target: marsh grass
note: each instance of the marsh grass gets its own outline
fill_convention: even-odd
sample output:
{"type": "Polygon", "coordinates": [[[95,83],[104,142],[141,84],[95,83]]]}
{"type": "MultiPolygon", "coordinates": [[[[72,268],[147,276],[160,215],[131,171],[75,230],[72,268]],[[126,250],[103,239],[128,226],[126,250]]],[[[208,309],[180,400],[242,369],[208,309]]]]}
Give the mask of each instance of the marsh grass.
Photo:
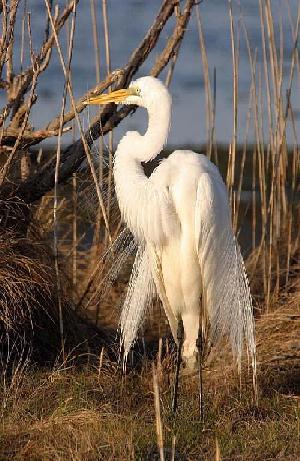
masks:
{"type": "MultiPolygon", "coordinates": [[[[129,372],[125,378],[114,364],[105,357],[100,374],[96,364],[80,368],[69,365],[53,370],[28,368],[24,370],[19,370],[18,385],[6,392],[5,405],[2,409],[2,424],[0,430],[0,459],[11,460],[71,460],[161,460],[157,446],[156,412],[153,403],[152,371],[151,362],[144,361],[142,369],[129,372]]],[[[165,460],[193,460],[217,460],[216,439],[222,460],[258,460],[277,459],[283,461],[299,458],[299,426],[300,420],[299,393],[282,393],[275,372],[272,380],[263,381],[265,371],[259,368],[260,396],[258,408],[253,403],[253,395],[247,379],[241,384],[230,368],[207,367],[204,374],[205,390],[205,419],[201,424],[198,411],[198,384],[195,378],[181,379],[178,411],[175,416],[171,410],[171,383],[174,375],[168,356],[162,362],[162,373],[158,380],[160,408],[160,436],[163,442],[165,460]]]]}
{"type": "Polygon", "coordinates": [[[144,357],[139,368],[129,368],[126,375],[122,374],[121,368],[104,353],[99,357],[91,355],[87,362],[76,366],[72,360],[60,361],[52,368],[35,367],[29,362],[16,365],[8,381],[1,377],[1,390],[0,460],[9,460],[121,460],[160,460],[162,446],[165,460],[213,461],[219,459],[237,461],[277,459],[283,461],[299,459],[300,453],[299,435],[300,419],[300,393],[299,368],[300,354],[298,335],[300,324],[299,293],[294,286],[274,308],[274,313],[264,315],[257,323],[259,404],[255,406],[251,382],[251,373],[244,361],[241,381],[238,377],[227,346],[213,353],[204,370],[204,422],[200,420],[198,404],[198,377],[182,377],[180,381],[178,410],[175,415],[172,411],[172,395],[175,355],[170,348],[160,346],[157,358],[158,364],[155,368],[152,361],[144,357]]]}

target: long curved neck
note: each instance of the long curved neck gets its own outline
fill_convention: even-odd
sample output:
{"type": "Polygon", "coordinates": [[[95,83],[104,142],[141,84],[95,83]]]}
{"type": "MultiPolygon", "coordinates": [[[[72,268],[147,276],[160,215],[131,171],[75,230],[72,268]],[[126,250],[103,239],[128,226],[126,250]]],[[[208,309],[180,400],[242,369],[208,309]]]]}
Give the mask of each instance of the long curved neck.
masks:
{"type": "Polygon", "coordinates": [[[137,161],[138,163],[150,161],[158,155],[162,149],[167,139],[170,124],[171,112],[171,99],[165,100],[163,97],[163,100],[155,101],[147,108],[148,114],[148,127],[144,135],[141,135],[137,132],[127,132],[120,142],[116,152],[115,162],[122,159],[126,162],[137,161]]]}
{"type": "Polygon", "coordinates": [[[148,127],[146,132],[141,138],[141,149],[137,156],[140,161],[146,162],[156,157],[161,151],[167,139],[169,131],[171,115],[171,103],[166,104],[164,101],[161,101],[152,106],[148,110],[148,127]]]}
{"type": "Polygon", "coordinates": [[[153,103],[148,109],[149,119],[148,128],[146,132],[143,136],[136,132],[128,132],[122,139],[119,144],[115,155],[114,166],[114,172],[115,188],[121,213],[124,220],[137,239],[141,241],[146,241],[150,239],[157,242],[163,242],[165,233],[163,229],[162,218],[160,214],[161,207],[157,204],[160,199],[159,192],[153,183],[146,176],[141,162],[146,162],[152,159],[158,155],[167,139],[170,121],[171,105],[171,99],[158,101],[155,106],[153,103]],[[153,206],[154,202],[158,206],[153,206]]]}

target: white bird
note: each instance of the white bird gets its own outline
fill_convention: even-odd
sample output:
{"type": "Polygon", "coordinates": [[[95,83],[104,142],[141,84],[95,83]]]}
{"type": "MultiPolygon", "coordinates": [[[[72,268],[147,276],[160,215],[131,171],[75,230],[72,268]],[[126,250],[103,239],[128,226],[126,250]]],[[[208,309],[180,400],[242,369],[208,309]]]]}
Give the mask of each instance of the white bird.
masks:
{"type": "Polygon", "coordinates": [[[245,339],[248,352],[255,371],[255,338],[252,302],[243,260],[231,224],[231,216],[226,187],[217,168],[207,157],[188,150],[177,150],[161,162],[148,178],[141,162],[149,162],[160,153],[167,139],[171,114],[171,97],[166,86],[154,77],[146,76],[131,83],[128,89],[117,90],[109,94],[96,96],[88,100],[86,104],[104,104],[109,103],[134,104],[148,110],[148,127],[144,135],[134,131],[127,132],[118,145],[114,160],[114,177],[117,199],[123,219],[139,244],[121,316],[121,333],[126,358],[144,318],[147,307],[156,294],[160,296],[175,342],[177,337],[178,322],[181,318],[184,328],[183,359],[187,367],[195,368],[197,355],[196,341],[202,317],[206,319],[210,343],[215,344],[225,335],[229,336],[234,354],[240,364],[245,339]],[[201,316],[201,302],[203,311],[201,316]]]}

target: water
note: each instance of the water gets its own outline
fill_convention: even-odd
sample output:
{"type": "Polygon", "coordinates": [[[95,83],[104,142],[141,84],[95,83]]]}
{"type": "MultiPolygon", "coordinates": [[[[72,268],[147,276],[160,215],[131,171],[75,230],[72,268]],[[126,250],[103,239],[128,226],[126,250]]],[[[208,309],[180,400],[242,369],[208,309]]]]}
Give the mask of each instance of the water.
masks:
{"type": "MultiPolygon", "coordinates": [[[[169,139],[170,145],[206,143],[205,116],[205,99],[203,77],[195,12],[194,12],[184,38],[171,87],[173,98],[173,121],[169,139]]],[[[230,141],[232,130],[232,69],[228,2],[224,0],[205,0],[200,7],[205,36],[211,77],[215,67],[217,76],[216,121],[216,135],[217,141],[226,143],[230,141]]],[[[118,68],[124,65],[152,22],[161,4],[160,0],[109,0],[108,5],[112,69],[118,68]]],[[[246,24],[253,52],[256,48],[258,67],[263,73],[262,62],[260,23],[258,5],[258,0],[242,0],[233,2],[236,27],[236,31],[240,30],[239,87],[239,142],[243,141],[251,78],[249,62],[245,39],[242,27],[242,20],[246,24]]],[[[96,83],[90,7],[90,0],[79,1],[77,13],[77,21],[72,69],[72,79],[75,96],[79,97],[96,83]]],[[[32,110],[32,123],[37,128],[43,128],[60,110],[61,100],[64,80],[61,66],[55,49],[50,66],[40,78],[37,91],[39,100],[32,110]]],[[[290,61],[293,44],[289,23],[288,4],[294,21],[296,21],[298,0],[272,0],[276,37],[279,45],[279,25],[282,21],[284,44],[284,68],[286,72],[282,88],[286,87],[289,68],[286,64],[290,61]]],[[[45,8],[43,0],[28,0],[27,4],[31,17],[34,47],[37,52],[42,39],[45,27],[45,8]]],[[[116,142],[127,129],[145,130],[146,116],[140,111],[139,115],[127,119],[115,132],[116,142]]],[[[172,30],[173,19],[163,32],[159,44],[137,76],[148,74],[155,57],[165,44],[172,30]]],[[[100,42],[101,78],[106,74],[101,1],[95,0],[97,12],[100,42]]],[[[300,122],[299,80],[295,79],[292,98],[294,112],[298,130],[300,122]]],[[[21,36],[21,24],[15,36],[16,52],[15,61],[19,64],[21,36]]],[[[63,30],[60,39],[66,56],[67,34],[63,30]]],[[[29,63],[28,42],[27,38],[24,64],[29,63]]],[[[254,140],[254,129],[252,125],[249,135],[249,141],[254,140]]],[[[5,94],[1,89],[0,102],[4,102],[5,94]]],[[[88,122],[86,110],[83,119],[86,127],[88,122]]],[[[71,139],[71,134],[64,137],[65,142],[71,139]]],[[[66,3],[60,0],[61,6],[66,3]]]]}

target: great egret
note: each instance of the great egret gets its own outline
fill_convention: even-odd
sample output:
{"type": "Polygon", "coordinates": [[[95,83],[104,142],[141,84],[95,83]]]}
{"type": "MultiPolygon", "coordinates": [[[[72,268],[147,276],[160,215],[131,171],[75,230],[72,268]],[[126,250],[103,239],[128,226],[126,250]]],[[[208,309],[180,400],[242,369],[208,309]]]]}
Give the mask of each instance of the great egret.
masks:
{"type": "Polygon", "coordinates": [[[217,168],[207,157],[188,150],[176,150],[155,169],[150,177],[146,177],[142,163],[154,159],[161,151],[167,139],[170,124],[171,108],[171,97],[165,85],[154,77],[146,76],[131,83],[129,88],[90,98],[85,104],[134,104],[147,109],[149,118],[147,132],[143,135],[135,131],[127,132],[118,145],[114,160],[114,175],[116,194],[122,216],[137,242],[138,248],[121,317],[121,333],[126,357],[135,338],[148,304],[157,293],[161,299],[175,341],[177,341],[177,329],[182,320],[184,329],[183,356],[186,366],[192,368],[196,366],[197,350],[196,344],[200,322],[205,318],[210,341],[213,345],[226,334],[230,337],[233,350],[240,364],[244,338],[255,369],[255,349],[254,326],[251,297],[243,260],[232,227],[226,187],[217,168]],[[201,301],[204,309],[201,316],[201,301]]]}

